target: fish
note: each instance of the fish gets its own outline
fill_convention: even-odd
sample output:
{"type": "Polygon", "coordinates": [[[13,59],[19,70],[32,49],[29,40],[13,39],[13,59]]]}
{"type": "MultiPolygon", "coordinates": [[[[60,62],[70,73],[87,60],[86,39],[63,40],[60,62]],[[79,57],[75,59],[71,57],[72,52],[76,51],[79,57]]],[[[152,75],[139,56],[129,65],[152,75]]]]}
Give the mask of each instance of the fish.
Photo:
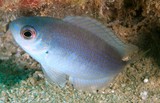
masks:
{"type": "Polygon", "coordinates": [[[40,63],[42,67],[42,70],[47,80],[62,87],[64,87],[69,80],[73,87],[79,90],[86,91],[93,91],[102,89],[112,81],[113,81],[117,74],[121,72],[128,62],[122,59],[126,56],[133,52],[138,48],[134,45],[125,43],[119,38],[118,38],[112,30],[106,27],[101,23],[94,19],[89,17],[75,16],[68,16],[62,19],[50,17],[34,16],[29,17],[20,17],[13,21],[9,25],[9,29],[11,32],[14,39],[18,45],[34,59],[40,63]]]}

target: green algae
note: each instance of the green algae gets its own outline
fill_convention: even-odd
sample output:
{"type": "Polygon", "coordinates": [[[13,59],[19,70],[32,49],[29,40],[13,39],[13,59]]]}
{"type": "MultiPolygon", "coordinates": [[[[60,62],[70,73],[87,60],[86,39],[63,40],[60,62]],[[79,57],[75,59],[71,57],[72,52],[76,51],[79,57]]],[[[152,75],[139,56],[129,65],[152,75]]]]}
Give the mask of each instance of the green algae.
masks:
{"type": "Polygon", "coordinates": [[[26,70],[14,63],[12,59],[8,59],[10,60],[0,60],[0,84],[4,85],[8,88],[10,88],[16,84],[22,81],[22,80],[26,80],[29,76],[30,75],[31,75],[35,72],[34,69],[26,69],[26,70]]]}

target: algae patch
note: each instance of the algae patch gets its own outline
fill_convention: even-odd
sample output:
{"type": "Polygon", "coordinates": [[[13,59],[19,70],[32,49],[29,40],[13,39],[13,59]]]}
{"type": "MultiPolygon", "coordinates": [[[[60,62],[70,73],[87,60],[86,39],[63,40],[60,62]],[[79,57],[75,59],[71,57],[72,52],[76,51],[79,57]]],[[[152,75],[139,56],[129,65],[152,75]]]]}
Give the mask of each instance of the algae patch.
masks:
{"type": "Polygon", "coordinates": [[[22,81],[22,80],[26,80],[29,76],[30,74],[31,76],[34,72],[34,70],[32,69],[28,69],[30,70],[26,69],[26,70],[22,68],[13,62],[14,61],[10,59],[8,60],[0,60],[0,85],[1,83],[0,87],[5,85],[5,87],[10,88],[16,84],[22,81]]]}

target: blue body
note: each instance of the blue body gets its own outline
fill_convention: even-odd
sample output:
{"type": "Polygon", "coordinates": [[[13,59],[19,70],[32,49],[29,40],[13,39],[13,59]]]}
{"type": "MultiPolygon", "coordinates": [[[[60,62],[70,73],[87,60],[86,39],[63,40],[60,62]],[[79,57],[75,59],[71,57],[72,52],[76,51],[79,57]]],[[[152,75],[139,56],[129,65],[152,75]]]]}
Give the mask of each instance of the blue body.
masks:
{"type": "MultiPolygon", "coordinates": [[[[86,84],[90,82],[86,82],[88,81],[92,80],[90,81],[96,82],[93,80],[98,80],[106,78],[108,79],[102,82],[104,82],[109,81],[125,66],[126,62],[122,60],[123,55],[119,52],[117,44],[117,49],[112,42],[114,41],[122,43],[120,42],[122,41],[115,41],[118,39],[113,37],[113,40],[108,40],[109,42],[107,42],[102,38],[95,34],[89,30],[74,24],[60,19],[56,19],[47,17],[22,17],[12,22],[9,27],[12,33],[14,38],[19,45],[36,60],[41,64],[43,68],[47,75],[47,71],[52,71],[52,70],[65,75],[70,78],[71,76],[71,82],[76,85],[79,84],[79,85],[83,85],[82,88],[77,86],[77,88],[84,89],[86,85],[87,86],[91,86],[89,88],[95,85],[98,85],[95,89],[99,88],[101,84],[93,84],[95,83],[86,84]],[[25,40],[20,34],[21,28],[27,25],[32,26],[36,31],[36,36],[37,37],[32,40],[25,40]],[[84,82],[86,83],[79,83],[79,79],[86,81],[84,82]],[[78,80],[73,82],[73,78],[78,80]],[[112,44],[110,44],[110,41],[111,41],[112,44]]],[[[123,51],[125,48],[125,45],[126,44],[121,44],[124,45],[124,46],[120,47],[123,51]]],[[[53,78],[53,81],[57,82],[57,76],[55,81],[53,78]]],[[[52,76],[50,79],[52,80],[52,76]]],[[[50,76],[49,73],[48,76],[50,76]]]]}

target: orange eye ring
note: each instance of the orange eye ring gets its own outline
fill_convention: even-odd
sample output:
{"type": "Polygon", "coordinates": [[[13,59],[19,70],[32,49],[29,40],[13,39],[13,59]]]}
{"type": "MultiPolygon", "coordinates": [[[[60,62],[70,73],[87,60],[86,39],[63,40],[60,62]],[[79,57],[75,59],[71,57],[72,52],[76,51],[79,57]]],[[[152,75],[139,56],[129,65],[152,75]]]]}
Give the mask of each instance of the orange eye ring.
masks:
{"type": "Polygon", "coordinates": [[[34,28],[30,26],[24,26],[26,27],[22,28],[21,33],[20,33],[23,38],[28,40],[33,39],[36,37],[36,32],[34,28]]]}

